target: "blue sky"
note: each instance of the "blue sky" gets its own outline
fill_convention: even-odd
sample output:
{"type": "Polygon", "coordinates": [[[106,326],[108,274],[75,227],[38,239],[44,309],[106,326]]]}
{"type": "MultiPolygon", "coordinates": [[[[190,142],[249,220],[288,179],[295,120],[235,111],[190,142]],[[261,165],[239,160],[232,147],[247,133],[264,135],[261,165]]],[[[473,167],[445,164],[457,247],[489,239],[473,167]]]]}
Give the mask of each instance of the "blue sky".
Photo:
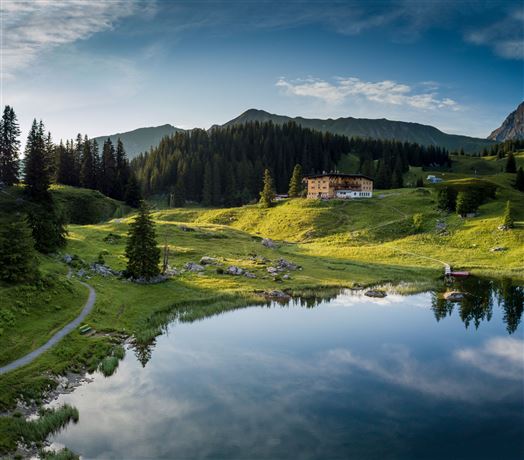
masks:
{"type": "Polygon", "coordinates": [[[13,104],[25,134],[33,117],[42,118],[55,139],[73,137],[78,131],[95,136],[168,123],[185,128],[209,126],[229,120],[250,107],[286,115],[325,118],[347,117],[385,118],[431,124],[447,132],[486,137],[524,98],[524,5],[517,1],[335,1],[331,2],[213,1],[72,0],[2,1],[2,104],[13,104]]]}

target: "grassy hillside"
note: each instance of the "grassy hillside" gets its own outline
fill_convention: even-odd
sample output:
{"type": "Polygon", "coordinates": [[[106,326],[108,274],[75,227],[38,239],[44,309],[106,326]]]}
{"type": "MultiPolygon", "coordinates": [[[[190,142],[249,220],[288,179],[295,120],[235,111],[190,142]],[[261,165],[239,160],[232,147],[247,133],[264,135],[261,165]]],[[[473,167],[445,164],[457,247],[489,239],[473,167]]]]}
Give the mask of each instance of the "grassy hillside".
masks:
{"type": "MultiPolygon", "coordinates": [[[[87,189],[58,185],[52,185],[51,190],[54,197],[64,214],[67,223],[82,224],[98,223],[109,219],[123,216],[132,209],[121,202],[105,196],[98,191],[87,189]]],[[[22,186],[14,186],[0,192],[0,212],[12,212],[15,210],[22,210],[29,205],[24,195],[22,186]]]]}

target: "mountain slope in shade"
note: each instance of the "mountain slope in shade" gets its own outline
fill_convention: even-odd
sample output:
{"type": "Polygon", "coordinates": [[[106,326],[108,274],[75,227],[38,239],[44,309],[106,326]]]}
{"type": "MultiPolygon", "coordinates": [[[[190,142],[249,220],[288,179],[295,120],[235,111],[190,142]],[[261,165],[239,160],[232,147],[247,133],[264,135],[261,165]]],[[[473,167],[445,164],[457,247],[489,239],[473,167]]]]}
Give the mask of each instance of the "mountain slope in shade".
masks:
{"type": "Polygon", "coordinates": [[[269,113],[262,110],[250,109],[222,126],[227,126],[253,121],[265,122],[270,120],[274,123],[281,124],[292,121],[304,127],[354,137],[396,140],[414,142],[427,146],[431,145],[444,147],[451,151],[463,149],[467,152],[475,152],[494,143],[489,140],[445,133],[432,126],[409,122],[395,121],[384,119],[345,118],[331,119],[310,119],[299,117],[293,118],[269,113]]]}
{"type": "Polygon", "coordinates": [[[516,110],[509,114],[500,127],[493,131],[487,138],[491,140],[500,142],[508,140],[524,139],[524,101],[517,108],[516,110]]]}
{"type": "Polygon", "coordinates": [[[115,146],[119,137],[122,141],[127,154],[130,159],[136,156],[140,153],[147,151],[152,147],[156,147],[164,136],[173,134],[176,132],[183,132],[184,130],[173,126],[169,124],[165,124],[157,127],[148,127],[136,129],[131,131],[104,136],[96,137],[101,152],[104,141],[109,137],[115,146]]]}

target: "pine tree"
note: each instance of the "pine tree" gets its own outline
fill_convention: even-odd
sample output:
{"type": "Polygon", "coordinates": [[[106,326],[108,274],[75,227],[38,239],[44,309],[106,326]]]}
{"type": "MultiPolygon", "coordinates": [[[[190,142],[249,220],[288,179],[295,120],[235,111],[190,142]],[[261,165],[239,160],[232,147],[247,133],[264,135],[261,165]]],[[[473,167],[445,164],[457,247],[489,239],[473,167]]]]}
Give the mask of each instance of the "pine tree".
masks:
{"type": "Polygon", "coordinates": [[[91,189],[96,189],[97,183],[97,174],[95,160],[93,152],[93,144],[89,140],[86,135],[83,142],[83,150],[80,174],[80,186],[91,189]]]}
{"type": "Polygon", "coordinates": [[[15,283],[30,281],[35,279],[38,275],[38,261],[34,247],[35,245],[31,230],[25,217],[19,213],[15,213],[4,221],[0,222],[0,280],[15,283]]]}
{"type": "Polygon", "coordinates": [[[505,168],[506,173],[517,173],[516,162],[513,152],[510,152],[507,157],[505,168]]]}
{"type": "Polygon", "coordinates": [[[139,184],[134,173],[130,173],[125,195],[125,202],[130,206],[135,208],[139,207],[142,198],[139,184]]]}
{"type": "Polygon", "coordinates": [[[49,163],[44,136],[43,122],[37,123],[35,119],[30,130],[27,141],[25,150],[24,167],[24,178],[27,193],[35,200],[43,200],[47,199],[49,194],[48,190],[51,182],[49,163]]]}
{"type": "Polygon", "coordinates": [[[401,160],[400,156],[397,156],[393,173],[392,180],[391,179],[392,188],[403,188],[403,177],[401,160]]]}
{"type": "Polygon", "coordinates": [[[28,214],[28,220],[31,227],[36,249],[45,254],[49,254],[55,251],[59,248],[65,246],[67,232],[65,228],[65,220],[63,214],[54,201],[52,196],[49,193],[48,197],[37,202],[33,201],[33,205],[29,207],[28,214]]]}
{"type": "Polygon", "coordinates": [[[19,153],[20,143],[19,139],[20,131],[15,113],[12,107],[5,106],[2,118],[0,121],[0,181],[9,186],[19,182],[19,153]]]}
{"type": "Polygon", "coordinates": [[[460,191],[457,196],[456,203],[456,211],[460,216],[465,217],[467,214],[476,212],[478,205],[478,201],[474,194],[469,191],[460,191]]]}
{"type": "Polygon", "coordinates": [[[388,171],[385,159],[379,160],[375,177],[375,187],[378,189],[387,189],[391,188],[391,177],[388,171]]]}
{"type": "Polygon", "coordinates": [[[150,215],[149,209],[145,202],[142,201],[139,208],[138,215],[130,227],[125,253],[128,260],[127,267],[127,274],[133,278],[142,278],[149,279],[156,276],[160,273],[159,265],[160,261],[160,250],[157,245],[154,223],[150,215]]]}
{"type": "Polygon", "coordinates": [[[118,138],[115,159],[116,177],[116,181],[115,186],[113,191],[115,199],[123,199],[127,185],[129,177],[129,168],[126,153],[122,142],[120,138],[118,138]]]}
{"type": "Polygon", "coordinates": [[[185,180],[183,175],[180,175],[175,185],[173,192],[173,199],[169,206],[176,207],[184,207],[186,199],[185,194],[185,180]]]}
{"type": "Polygon", "coordinates": [[[101,182],[100,184],[101,192],[107,196],[114,197],[115,184],[117,179],[116,160],[114,148],[110,139],[109,138],[104,142],[101,163],[101,182]]]}
{"type": "Polygon", "coordinates": [[[267,208],[273,206],[273,201],[275,197],[275,194],[273,186],[273,181],[269,169],[265,169],[263,179],[263,188],[260,194],[260,201],[259,201],[262,206],[267,208]]]}
{"type": "Polygon", "coordinates": [[[302,168],[300,164],[296,164],[293,170],[292,176],[289,184],[289,188],[288,195],[291,197],[297,197],[301,195],[302,189],[302,168]]]}
{"type": "Polygon", "coordinates": [[[507,229],[510,229],[514,227],[514,215],[512,207],[511,202],[508,200],[506,204],[505,212],[504,213],[502,225],[507,229]]]}
{"type": "Polygon", "coordinates": [[[514,185],[517,190],[524,192],[524,171],[522,167],[519,167],[518,171],[517,171],[515,183],[514,185]]]}
{"type": "Polygon", "coordinates": [[[213,199],[213,187],[212,180],[213,182],[212,171],[212,166],[208,163],[206,163],[204,171],[203,185],[202,196],[203,204],[206,206],[211,206],[213,199]]]}

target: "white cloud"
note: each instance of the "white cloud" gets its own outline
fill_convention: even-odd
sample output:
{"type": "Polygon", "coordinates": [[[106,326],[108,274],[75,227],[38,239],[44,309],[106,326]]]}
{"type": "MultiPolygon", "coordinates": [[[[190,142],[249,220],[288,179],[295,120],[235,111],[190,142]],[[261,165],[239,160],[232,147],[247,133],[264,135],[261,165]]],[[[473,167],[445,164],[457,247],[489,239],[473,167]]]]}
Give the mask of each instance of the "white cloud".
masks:
{"type": "Polygon", "coordinates": [[[501,57],[509,59],[524,59],[524,9],[520,8],[512,11],[500,20],[486,27],[477,30],[471,31],[465,35],[465,40],[473,44],[490,46],[494,52],[501,57]]]}
{"type": "Polygon", "coordinates": [[[18,70],[28,66],[38,57],[47,51],[56,47],[89,38],[95,33],[111,29],[118,20],[136,13],[140,7],[139,0],[121,0],[101,1],[79,0],[37,0],[35,1],[3,1],[1,6],[2,12],[2,25],[1,72],[3,76],[12,76],[18,70]]]}
{"type": "Polygon", "coordinates": [[[390,80],[375,82],[367,82],[355,77],[336,78],[334,84],[320,79],[311,78],[290,81],[284,78],[278,79],[276,86],[283,89],[287,93],[292,95],[313,97],[331,104],[339,104],[350,98],[360,97],[372,102],[400,106],[407,106],[417,109],[431,110],[442,109],[458,110],[460,107],[457,102],[449,98],[439,98],[436,92],[415,93],[409,85],[403,84],[390,80]]]}
{"type": "Polygon", "coordinates": [[[456,351],[456,357],[460,360],[470,364],[487,373],[497,377],[519,380],[524,379],[524,341],[509,337],[497,337],[488,341],[480,348],[467,348],[456,351]]]}

